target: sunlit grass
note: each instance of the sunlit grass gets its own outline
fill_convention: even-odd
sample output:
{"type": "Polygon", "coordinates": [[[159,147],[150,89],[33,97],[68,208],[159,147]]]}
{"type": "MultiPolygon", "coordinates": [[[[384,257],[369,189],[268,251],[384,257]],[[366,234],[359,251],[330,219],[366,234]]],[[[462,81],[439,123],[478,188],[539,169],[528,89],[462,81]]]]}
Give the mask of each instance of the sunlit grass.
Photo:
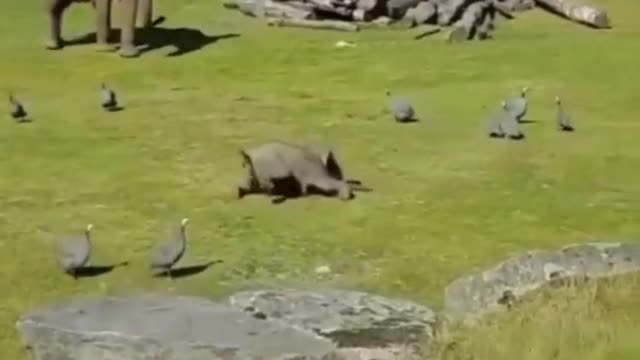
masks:
{"type": "MultiPolygon", "coordinates": [[[[172,47],[158,49],[132,61],[81,46],[50,53],[41,47],[46,25],[40,1],[4,1],[0,26],[0,92],[15,91],[34,116],[34,123],[18,125],[7,119],[0,124],[0,287],[4,289],[0,312],[0,358],[24,358],[14,326],[18,315],[34,307],[72,296],[153,291],[218,296],[251,283],[276,283],[357,288],[413,299],[440,308],[443,286],[456,277],[526,249],[556,247],[575,241],[637,239],[640,190],[637,106],[640,83],[637,72],[640,3],[619,0],[600,0],[609,10],[615,29],[599,33],[535,10],[498,26],[495,40],[448,46],[439,36],[415,42],[407,32],[370,30],[352,34],[294,29],[273,29],[211,1],[161,2],[159,11],[169,19],[162,27],[195,27],[208,35],[241,34],[180,57],[166,57],[172,47]],[[270,139],[324,141],[335,146],[347,172],[375,190],[346,203],[333,199],[310,198],[274,206],[259,196],[236,201],[234,186],[242,175],[237,148],[270,139]],[[148,249],[185,215],[192,219],[186,264],[221,258],[225,262],[175,284],[148,276],[148,249]],[[95,224],[93,262],[100,264],[130,260],[131,265],[101,277],[74,282],[57,270],[51,248],[57,238],[80,232],[88,222],[95,224]],[[524,85],[531,86],[529,118],[538,122],[526,126],[527,141],[519,143],[488,140],[484,121],[502,98],[524,85]],[[397,126],[385,112],[384,88],[411,99],[423,121],[410,126],[397,126]],[[126,110],[115,114],[104,114],[98,106],[98,86],[105,79],[120,93],[126,110]],[[558,134],[553,124],[555,94],[561,94],[578,130],[573,134],[558,134]],[[333,275],[318,279],[312,269],[329,264],[333,275]],[[335,49],[338,39],[356,42],[356,48],[335,49]]],[[[65,36],[83,35],[93,24],[90,6],[76,6],[67,14],[65,36]]]]}

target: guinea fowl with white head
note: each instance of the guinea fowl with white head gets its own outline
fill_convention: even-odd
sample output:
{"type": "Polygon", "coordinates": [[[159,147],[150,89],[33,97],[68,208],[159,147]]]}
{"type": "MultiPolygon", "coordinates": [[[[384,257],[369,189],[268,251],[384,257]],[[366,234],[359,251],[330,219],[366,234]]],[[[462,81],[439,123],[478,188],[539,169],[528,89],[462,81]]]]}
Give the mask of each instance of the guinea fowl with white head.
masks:
{"type": "Polygon", "coordinates": [[[519,122],[523,119],[527,112],[527,103],[526,94],[529,90],[529,87],[525,87],[521,89],[520,96],[507,98],[504,102],[506,105],[502,107],[507,111],[511,113],[515,119],[519,122]]]}
{"type": "Polygon", "coordinates": [[[160,273],[166,273],[171,279],[172,275],[172,268],[182,257],[186,249],[186,226],[189,222],[189,218],[183,218],[180,224],[180,228],[174,238],[159,244],[153,249],[151,259],[151,270],[160,273]]]}
{"type": "Polygon", "coordinates": [[[101,105],[104,110],[109,111],[114,111],[118,109],[117,97],[115,93],[112,89],[108,88],[105,83],[102,83],[101,86],[100,96],[101,100],[101,105]]]}
{"type": "Polygon", "coordinates": [[[509,139],[514,140],[522,140],[525,136],[523,132],[521,131],[520,126],[517,120],[512,113],[507,110],[507,105],[506,101],[502,101],[501,105],[504,110],[504,119],[500,122],[500,127],[504,132],[505,136],[509,139]]]}
{"type": "Polygon", "coordinates": [[[13,94],[9,94],[9,102],[11,106],[11,109],[10,114],[12,118],[18,122],[21,122],[27,119],[27,113],[22,103],[17,100],[13,94]]]}
{"type": "Polygon", "coordinates": [[[556,96],[555,100],[557,107],[557,113],[556,118],[558,129],[565,132],[570,132],[574,131],[574,127],[571,123],[570,115],[565,111],[559,96],[556,96]]]}
{"type": "Polygon", "coordinates": [[[61,242],[58,255],[59,255],[59,263],[65,272],[71,275],[76,279],[78,275],[78,270],[86,266],[90,257],[91,247],[90,234],[93,228],[93,224],[88,224],[85,230],[84,236],[66,239],[61,242]]]}

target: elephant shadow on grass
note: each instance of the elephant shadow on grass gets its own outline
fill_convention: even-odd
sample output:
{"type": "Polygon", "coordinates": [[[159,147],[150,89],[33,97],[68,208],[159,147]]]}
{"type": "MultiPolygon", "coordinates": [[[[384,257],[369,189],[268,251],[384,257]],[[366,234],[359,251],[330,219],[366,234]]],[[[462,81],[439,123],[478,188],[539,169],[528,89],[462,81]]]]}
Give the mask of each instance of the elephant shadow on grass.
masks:
{"type": "MultiPolygon", "coordinates": [[[[167,28],[154,27],[147,29],[137,29],[136,42],[140,49],[140,53],[142,54],[168,46],[172,46],[176,49],[166,56],[173,57],[180,56],[197,51],[220,40],[230,39],[241,36],[236,33],[230,33],[218,35],[208,35],[197,29],[184,27],[176,28],[167,28]]],[[[65,46],[92,44],[96,42],[96,34],[93,32],[65,42],[65,46]]],[[[119,39],[121,30],[113,29],[110,35],[110,39],[119,39]]]]}

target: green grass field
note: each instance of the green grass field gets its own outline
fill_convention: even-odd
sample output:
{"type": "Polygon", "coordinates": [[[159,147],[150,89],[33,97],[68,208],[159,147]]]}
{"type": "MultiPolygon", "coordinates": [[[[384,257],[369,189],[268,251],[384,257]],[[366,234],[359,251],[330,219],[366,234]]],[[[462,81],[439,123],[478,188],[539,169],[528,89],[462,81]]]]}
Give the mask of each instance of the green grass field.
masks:
{"type": "MultiPolygon", "coordinates": [[[[0,359],[25,359],[14,325],[19,314],[39,305],[77,295],[117,294],[150,291],[218,296],[238,288],[262,283],[355,288],[408,298],[440,308],[443,286],[456,277],[526,249],[558,247],[572,242],[638,239],[640,204],[640,182],[637,108],[640,91],[639,3],[621,0],[600,0],[612,17],[614,30],[597,32],[535,10],[498,26],[495,40],[450,46],[437,37],[414,42],[408,32],[369,30],[355,34],[289,29],[273,29],[209,0],[160,1],[158,13],[168,16],[164,28],[198,28],[208,35],[241,34],[178,57],[166,57],[174,48],[156,49],[133,61],[94,51],[90,45],[70,47],[56,53],[43,50],[46,20],[41,1],[3,1],[0,28],[0,92],[16,91],[36,120],[31,124],[15,125],[7,115],[0,125],[0,288],[4,289],[0,309],[0,359]],[[361,179],[376,191],[362,194],[349,203],[315,197],[272,206],[264,196],[235,200],[235,184],[243,174],[237,149],[271,139],[324,141],[334,145],[349,175],[361,179]],[[189,247],[185,265],[217,258],[225,261],[200,274],[175,282],[151,278],[147,270],[148,249],[185,215],[191,218],[189,247]],[[58,272],[52,250],[57,238],[81,232],[86,223],[95,223],[93,263],[100,264],[129,260],[131,265],[101,277],[76,282],[58,272]],[[485,119],[503,97],[529,84],[529,118],[538,122],[525,126],[525,142],[492,141],[485,136],[485,119]],[[412,100],[423,121],[409,126],[395,125],[384,111],[386,86],[412,100]],[[111,82],[121,96],[127,110],[109,115],[98,107],[98,87],[101,80],[111,82]],[[554,128],[554,95],[562,95],[579,131],[561,135],[554,128]],[[319,278],[313,268],[327,264],[333,269],[332,276],[319,278]],[[337,49],[332,45],[339,40],[355,41],[357,48],[337,49]]],[[[567,340],[559,344],[562,359],[627,359],[620,354],[640,354],[640,348],[627,340],[638,334],[640,321],[625,321],[633,307],[622,301],[618,312],[590,314],[566,322],[567,340]],[[581,336],[580,328],[598,323],[608,335],[624,332],[625,339],[604,342],[597,329],[588,333],[588,345],[607,348],[586,358],[572,336],[581,336]]],[[[548,316],[533,326],[520,326],[521,314],[500,320],[512,337],[537,349],[521,359],[547,359],[549,327],[568,317],[548,316]]],[[[482,347],[482,338],[496,333],[480,329],[475,336],[465,330],[453,335],[469,338],[456,356],[472,351],[480,360],[518,359],[521,348],[482,347]]],[[[65,36],[82,35],[93,28],[91,7],[78,5],[67,13],[65,36]]]]}

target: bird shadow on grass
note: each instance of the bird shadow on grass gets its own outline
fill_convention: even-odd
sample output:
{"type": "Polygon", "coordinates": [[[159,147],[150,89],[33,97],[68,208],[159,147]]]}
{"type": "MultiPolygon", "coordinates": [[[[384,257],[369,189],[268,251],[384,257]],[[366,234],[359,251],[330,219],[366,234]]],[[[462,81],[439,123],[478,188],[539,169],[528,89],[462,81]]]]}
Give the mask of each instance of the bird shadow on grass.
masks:
{"type": "Polygon", "coordinates": [[[524,124],[536,124],[540,122],[536,120],[527,119],[523,119],[519,121],[519,123],[524,124]]]}
{"type": "Polygon", "coordinates": [[[129,265],[128,260],[118,264],[110,265],[92,265],[81,268],[76,271],[77,278],[92,277],[96,277],[110,272],[118,267],[123,267],[129,265]]]}
{"type": "MultiPolygon", "coordinates": [[[[171,271],[171,278],[179,278],[191,276],[203,272],[209,268],[209,267],[218,263],[222,263],[222,260],[214,260],[203,264],[186,266],[178,268],[173,268],[171,271]]],[[[155,277],[168,277],[170,273],[166,272],[160,272],[153,275],[155,277]]]]}
{"type": "Polygon", "coordinates": [[[400,121],[396,121],[397,123],[402,124],[412,124],[420,122],[420,120],[416,118],[410,118],[412,119],[407,119],[400,121]]]}
{"type": "Polygon", "coordinates": [[[125,108],[122,106],[115,106],[117,107],[113,107],[105,109],[106,112],[113,113],[123,111],[125,108]]]}

